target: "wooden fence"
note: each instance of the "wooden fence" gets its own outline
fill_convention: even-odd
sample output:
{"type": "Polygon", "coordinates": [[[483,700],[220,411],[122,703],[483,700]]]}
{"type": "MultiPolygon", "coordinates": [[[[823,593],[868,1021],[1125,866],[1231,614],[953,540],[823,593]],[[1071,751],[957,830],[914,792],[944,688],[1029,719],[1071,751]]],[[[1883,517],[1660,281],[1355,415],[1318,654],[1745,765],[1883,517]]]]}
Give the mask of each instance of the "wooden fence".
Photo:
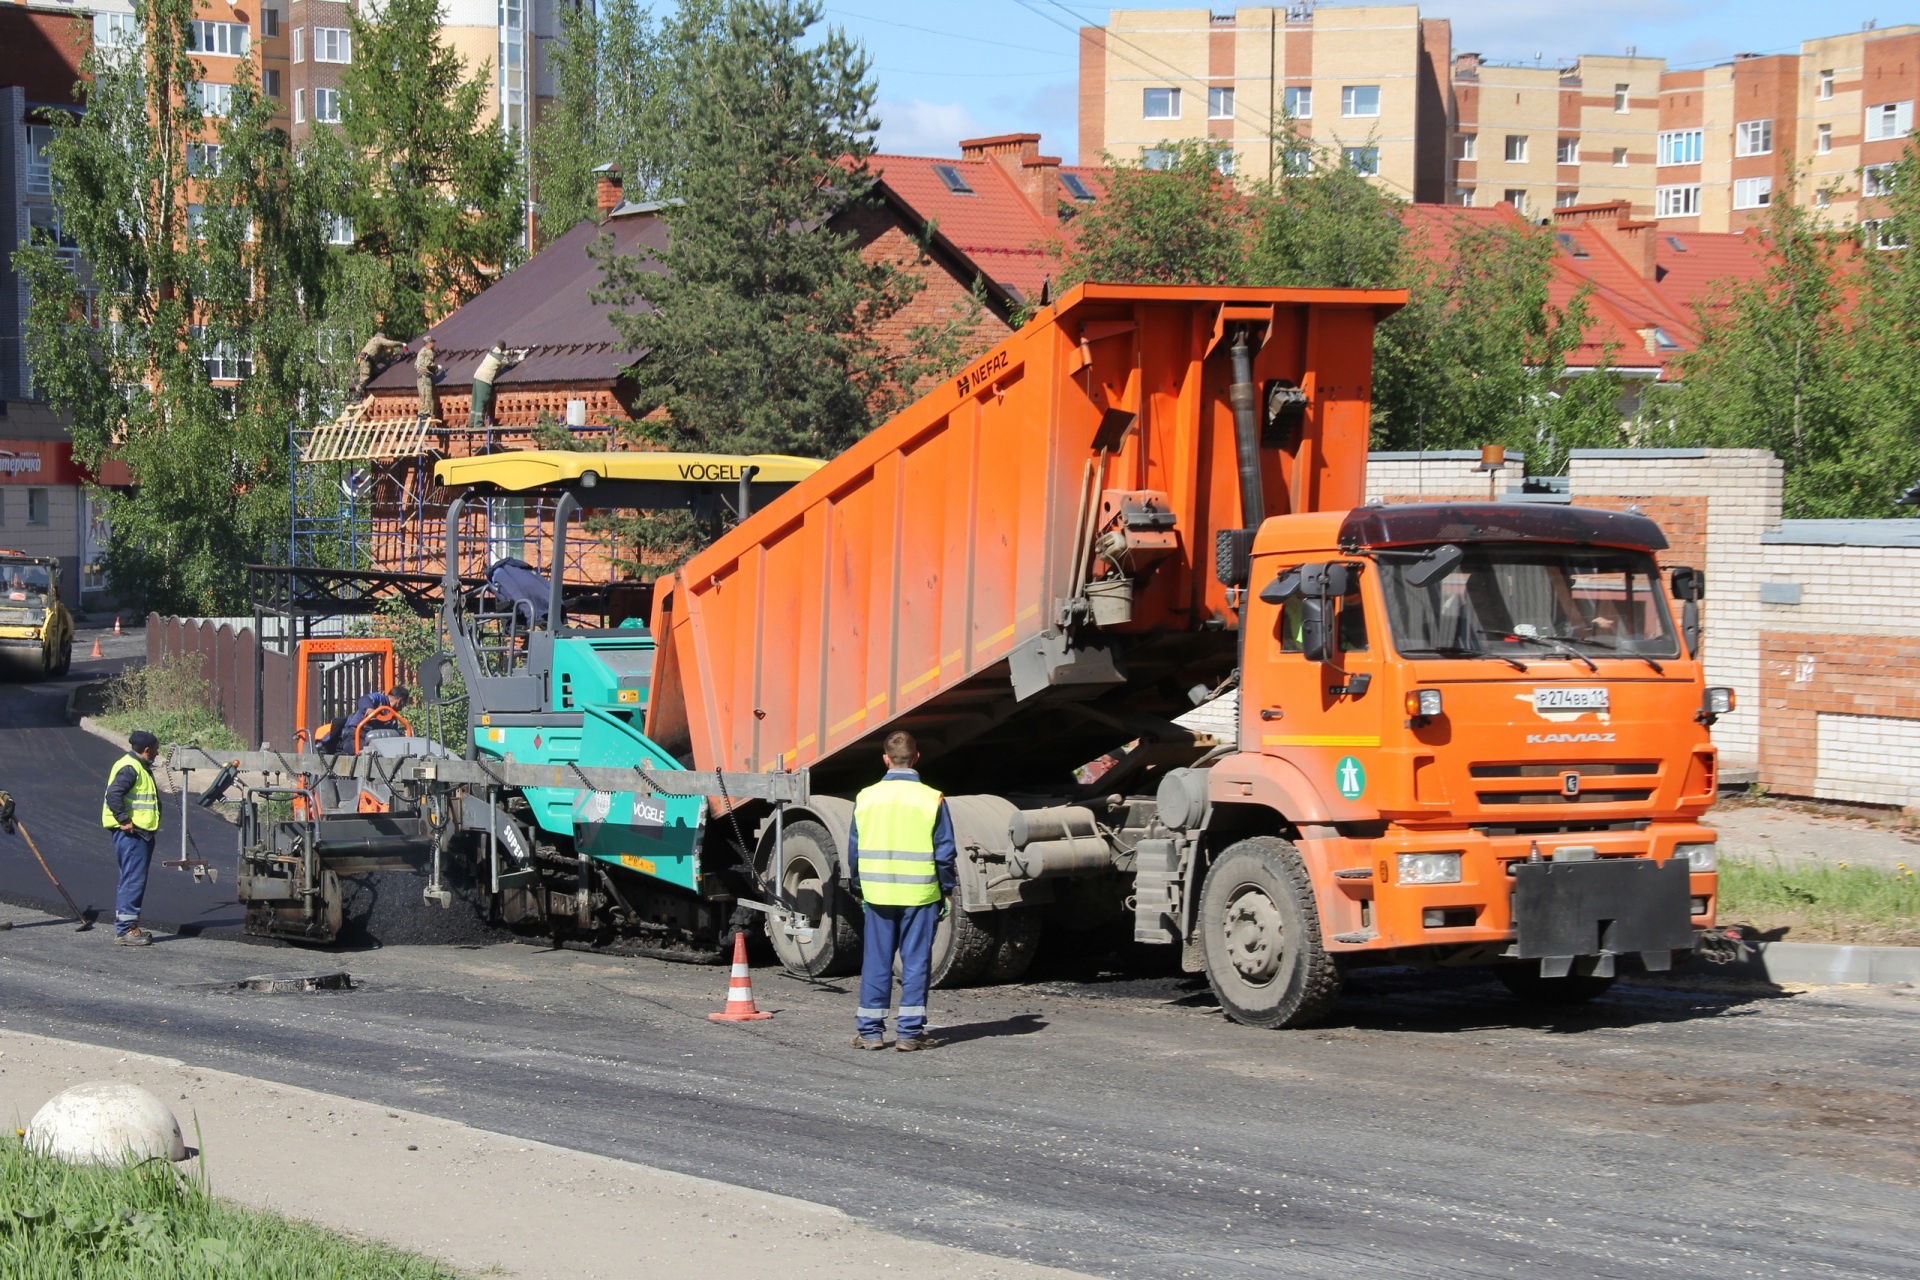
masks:
{"type": "Polygon", "coordinates": [[[189,654],[198,660],[202,676],[212,688],[221,720],[255,750],[266,744],[283,749],[292,747],[295,728],[295,667],[293,658],[270,643],[261,647],[252,627],[227,621],[171,617],[149,616],[146,633],[149,664],[176,654],[189,654]]]}

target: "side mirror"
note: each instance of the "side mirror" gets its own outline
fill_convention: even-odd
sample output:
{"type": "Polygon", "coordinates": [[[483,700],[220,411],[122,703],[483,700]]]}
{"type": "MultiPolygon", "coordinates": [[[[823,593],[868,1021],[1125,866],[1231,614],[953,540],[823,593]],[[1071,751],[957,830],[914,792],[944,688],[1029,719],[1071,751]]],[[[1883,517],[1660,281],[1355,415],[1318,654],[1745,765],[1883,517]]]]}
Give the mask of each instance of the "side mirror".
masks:
{"type": "Polygon", "coordinates": [[[1287,569],[1278,573],[1273,581],[1263,588],[1258,597],[1267,604],[1281,604],[1299,592],[1301,584],[1301,571],[1297,569],[1287,569]]]}
{"type": "Polygon", "coordinates": [[[1705,598],[1705,577],[1704,572],[1691,567],[1682,566],[1674,569],[1671,575],[1671,586],[1673,597],[1683,601],[1698,601],[1705,598]]]}
{"type": "Polygon", "coordinates": [[[1436,579],[1444,577],[1460,564],[1465,555],[1463,549],[1455,544],[1444,544],[1429,552],[1407,570],[1404,580],[1411,586],[1424,587],[1436,579]]]}
{"type": "Polygon", "coordinates": [[[437,703],[440,699],[444,678],[444,671],[449,659],[446,654],[436,653],[421,661],[416,674],[416,682],[419,687],[423,704],[437,703]]]}
{"type": "Polygon", "coordinates": [[[1332,660],[1330,627],[1327,618],[1328,607],[1326,601],[1318,595],[1306,595],[1301,600],[1302,615],[1301,652],[1309,662],[1326,663],[1332,660]]]}
{"type": "Polygon", "coordinates": [[[1672,594],[1682,602],[1681,617],[1681,632],[1690,657],[1698,657],[1701,638],[1701,621],[1698,601],[1705,597],[1705,580],[1703,571],[1683,566],[1674,569],[1671,576],[1672,594]]]}

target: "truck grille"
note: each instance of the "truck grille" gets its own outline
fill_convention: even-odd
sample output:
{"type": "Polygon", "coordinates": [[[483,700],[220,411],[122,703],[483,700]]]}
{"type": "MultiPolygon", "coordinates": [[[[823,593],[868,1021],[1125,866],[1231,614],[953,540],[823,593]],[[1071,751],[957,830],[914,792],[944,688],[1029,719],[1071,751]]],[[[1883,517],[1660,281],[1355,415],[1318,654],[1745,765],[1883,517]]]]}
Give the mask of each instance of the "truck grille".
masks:
{"type": "Polygon", "coordinates": [[[1543,805],[1568,806],[1646,802],[1650,798],[1661,769],[1659,761],[1583,761],[1483,763],[1470,765],[1470,776],[1476,780],[1490,782],[1515,779],[1525,789],[1488,789],[1477,792],[1479,802],[1486,806],[1543,805]],[[1569,774],[1578,775],[1580,789],[1568,795],[1562,781],[1569,774]]]}
{"type": "Polygon", "coordinates": [[[1491,764],[1475,764],[1470,767],[1471,777],[1478,778],[1558,777],[1570,772],[1580,774],[1583,778],[1601,776],[1658,775],[1659,762],[1647,761],[1643,762],[1586,762],[1491,764]]]}
{"type": "Polygon", "coordinates": [[[1583,790],[1571,796],[1558,791],[1478,792],[1478,799],[1482,805],[1562,805],[1643,802],[1649,799],[1652,793],[1651,789],[1623,789],[1583,790]]]}

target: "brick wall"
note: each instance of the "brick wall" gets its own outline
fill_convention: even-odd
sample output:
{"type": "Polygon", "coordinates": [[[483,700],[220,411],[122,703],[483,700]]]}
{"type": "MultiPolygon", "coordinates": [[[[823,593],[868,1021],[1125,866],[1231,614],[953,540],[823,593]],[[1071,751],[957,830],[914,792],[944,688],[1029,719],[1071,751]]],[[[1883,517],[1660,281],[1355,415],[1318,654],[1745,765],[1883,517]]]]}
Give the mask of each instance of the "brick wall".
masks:
{"type": "MultiPolygon", "coordinates": [[[[843,216],[841,223],[855,235],[862,257],[869,262],[884,262],[923,281],[923,287],[900,311],[876,327],[877,337],[893,351],[904,353],[910,349],[915,329],[956,323],[967,315],[971,308],[973,279],[956,274],[962,267],[924,256],[918,240],[906,230],[892,210],[882,206],[843,216]]],[[[1010,327],[990,310],[983,310],[972,332],[957,336],[959,354],[964,358],[984,351],[1008,335],[1010,327]]],[[[939,376],[931,376],[913,390],[922,395],[939,376]]]]}
{"type": "Polygon", "coordinates": [[[1822,795],[1874,803],[1920,804],[1920,763],[1909,744],[1920,727],[1920,635],[1865,635],[1836,632],[1763,631],[1759,647],[1761,740],[1758,765],[1769,786],[1789,794],[1822,795]]]}

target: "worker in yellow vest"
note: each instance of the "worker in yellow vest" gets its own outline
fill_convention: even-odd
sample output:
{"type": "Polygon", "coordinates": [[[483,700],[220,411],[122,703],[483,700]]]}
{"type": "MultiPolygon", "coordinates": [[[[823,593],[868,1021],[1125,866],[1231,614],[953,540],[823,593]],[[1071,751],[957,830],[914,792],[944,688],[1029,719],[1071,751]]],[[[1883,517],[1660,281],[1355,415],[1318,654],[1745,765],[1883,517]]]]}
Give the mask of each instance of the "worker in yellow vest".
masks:
{"type": "Polygon", "coordinates": [[[927,994],[936,925],[945,917],[957,879],[956,847],[949,810],[941,793],[923,784],[914,768],[920,757],[914,737],[900,730],[888,735],[883,746],[884,779],[859,793],[848,839],[848,857],[854,892],[865,904],[862,978],[854,1047],[873,1050],[885,1049],[885,1021],[892,991],[895,955],[899,957],[901,994],[896,1023],[896,1048],[904,1052],[936,1047],[939,1042],[925,1032],[927,994]]]}
{"type": "Polygon", "coordinates": [[[116,760],[110,770],[102,811],[102,826],[110,831],[119,868],[115,908],[115,943],[127,946],[148,946],[152,936],[138,927],[156,835],[160,824],[159,793],[151,770],[158,753],[158,739],[148,731],[136,730],[129,735],[129,751],[116,760]]]}

